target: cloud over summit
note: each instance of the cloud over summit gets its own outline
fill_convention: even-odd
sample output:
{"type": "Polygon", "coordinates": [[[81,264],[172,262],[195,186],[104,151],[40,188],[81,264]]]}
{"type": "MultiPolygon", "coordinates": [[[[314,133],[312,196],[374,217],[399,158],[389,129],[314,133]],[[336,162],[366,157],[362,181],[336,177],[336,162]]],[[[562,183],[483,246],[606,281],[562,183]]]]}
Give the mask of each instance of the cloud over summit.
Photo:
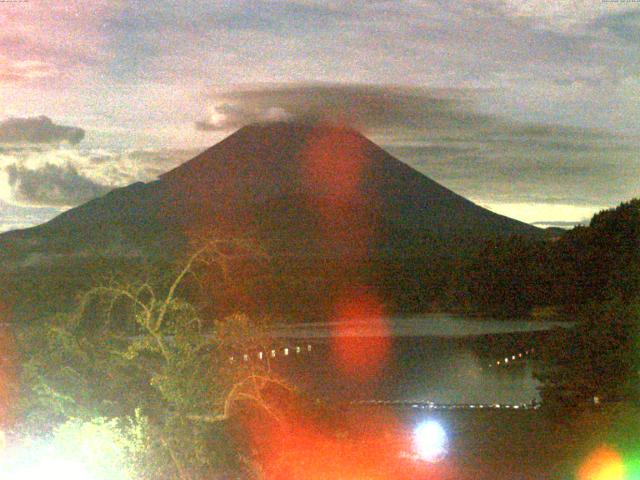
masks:
{"type": "Polygon", "coordinates": [[[442,121],[443,117],[452,122],[463,121],[465,114],[460,108],[463,92],[365,84],[300,83],[283,85],[258,85],[210,94],[209,117],[196,123],[196,128],[203,131],[222,131],[236,129],[250,123],[283,120],[317,120],[346,123],[367,131],[382,129],[421,127],[436,121],[442,121]]]}

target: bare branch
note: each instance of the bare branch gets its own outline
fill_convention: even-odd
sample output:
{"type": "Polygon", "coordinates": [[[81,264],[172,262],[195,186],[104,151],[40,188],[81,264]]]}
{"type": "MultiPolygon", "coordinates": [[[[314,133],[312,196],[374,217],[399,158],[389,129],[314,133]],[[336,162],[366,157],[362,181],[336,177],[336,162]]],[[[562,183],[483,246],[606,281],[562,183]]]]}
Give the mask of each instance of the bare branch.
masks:
{"type": "Polygon", "coordinates": [[[188,420],[196,422],[207,423],[212,424],[219,423],[228,419],[227,415],[221,414],[216,415],[187,415],[185,418],[188,420]]]}
{"type": "Polygon", "coordinates": [[[164,436],[161,436],[160,438],[163,445],[167,450],[176,468],[181,479],[187,480],[191,480],[191,477],[178,457],[176,453],[166,440],[164,436]]]}
{"type": "Polygon", "coordinates": [[[159,330],[161,327],[168,308],[173,300],[176,290],[182,282],[186,275],[190,273],[193,263],[207,250],[208,246],[205,245],[192,254],[173,282],[166,297],[162,303],[155,323],[155,329],[159,330]]]}

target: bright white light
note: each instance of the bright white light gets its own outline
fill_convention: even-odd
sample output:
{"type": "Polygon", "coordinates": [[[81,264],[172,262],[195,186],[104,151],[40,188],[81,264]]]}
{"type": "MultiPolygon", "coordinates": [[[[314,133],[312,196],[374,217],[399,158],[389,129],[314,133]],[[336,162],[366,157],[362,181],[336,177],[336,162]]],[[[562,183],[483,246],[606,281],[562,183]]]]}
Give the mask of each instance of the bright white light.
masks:
{"type": "Polygon", "coordinates": [[[116,421],[102,418],[97,418],[89,422],[71,420],[57,427],[50,436],[43,438],[25,436],[13,439],[10,446],[0,453],[0,480],[41,480],[46,479],[59,480],[131,480],[136,477],[133,472],[133,466],[128,459],[125,449],[126,441],[116,421]]]}
{"type": "Polygon", "coordinates": [[[8,480],[32,480],[49,479],[82,480],[94,480],[83,465],[71,462],[63,461],[51,461],[16,469],[14,472],[10,472],[8,480]]]}
{"type": "Polygon", "coordinates": [[[417,455],[422,459],[431,462],[437,462],[446,454],[447,440],[447,436],[442,426],[438,422],[430,420],[421,423],[414,429],[414,442],[417,455]]]}
{"type": "Polygon", "coordinates": [[[76,480],[94,480],[93,476],[89,474],[87,468],[84,464],[70,460],[54,458],[54,451],[46,450],[42,450],[37,448],[30,454],[14,459],[14,461],[0,464],[0,470],[4,471],[2,478],[4,480],[30,480],[53,479],[76,480]]]}

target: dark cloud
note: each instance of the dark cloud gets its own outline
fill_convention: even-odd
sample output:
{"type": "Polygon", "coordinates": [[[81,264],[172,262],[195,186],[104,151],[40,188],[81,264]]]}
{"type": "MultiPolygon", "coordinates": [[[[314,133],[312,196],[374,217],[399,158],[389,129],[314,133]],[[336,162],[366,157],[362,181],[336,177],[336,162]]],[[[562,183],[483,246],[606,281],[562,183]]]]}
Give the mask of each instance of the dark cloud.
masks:
{"type": "Polygon", "coordinates": [[[234,129],[255,122],[292,119],[338,121],[348,123],[366,131],[396,128],[422,128],[427,125],[446,122],[462,124],[471,120],[471,114],[459,108],[463,92],[455,92],[457,99],[449,98],[451,92],[389,86],[346,84],[303,84],[265,87],[251,87],[212,95],[210,117],[196,123],[196,129],[203,131],[221,131],[234,129]]]}
{"type": "Polygon", "coordinates": [[[496,115],[476,111],[476,102],[488,91],[466,89],[428,89],[378,85],[352,84],[294,84],[284,85],[247,87],[226,92],[211,94],[209,118],[196,122],[196,128],[201,131],[226,131],[239,128],[250,123],[281,120],[322,120],[348,124],[372,135],[392,136],[399,141],[440,137],[453,140],[485,139],[489,136],[496,142],[526,142],[532,144],[543,144],[568,138],[571,145],[581,140],[597,137],[609,137],[609,133],[597,130],[540,123],[515,122],[496,115]]]}
{"type": "Polygon", "coordinates": [[[596,29],[605,29],[617,37],[636,45],[640,42],[640,11],[634,10],[601,17],[594,22],[593,25],[596,29]]]}
{"type": "Polygon", "coordinates": [[[477,137],[466,140],[433,136],[423,145],[385,145],[386,149],[398,158],[464,196],[495,202],[523,202],[583,205],[614,205],[624,200],[638,195],[640,188],[636,174],[638,167],[637,144],[625,143],[620,139],[591,138],[589,145],[581,138],[563,137],[557,133],[547,138],[507,140],[490,132],[483,138],[477,137]]]}
{"type": "Polygon", "coordinates": [[[637,195],[639,185],[637,179],[637,143],[601,130],[573,127],[544,123],[518,122],[502,116],[479,113],[473,109],[478,96],[496,93],[491,91],[439,90],[363,85],[306,84],[295,86],[259,86],[211,95],[210,118],[196,125],[201,130],[231,130],[252,122],[274,119],[325,119],[346,122],[360,129],[400,159],[462,195],[494,202],[541,202],[561,204],[598,205],[614,204],[637,195]]]}
{"type": "Polygon", "coordinates": [[[17,143],[48,144],[58,143],[65,141],[75,145],[79,143],[85,136],[85,130],[75,127],[58,125],[53,123],[51,119],[45,116],[38,117],[20,118],[10,118],[4,121],[0,122],[0,143],[10,144],[17,143]]]}
{"type": "Polygon", "coordinates": [[[48,163],[37,169],[31,169],[18,165],[11,165],[6,168],[11,186],[18,201],[35,205],[58,206],[70,206],[79,204],[107,193],[112,188],[97,183],[79,173],[75,167],[69,164],[59,166],[48,163]]]}

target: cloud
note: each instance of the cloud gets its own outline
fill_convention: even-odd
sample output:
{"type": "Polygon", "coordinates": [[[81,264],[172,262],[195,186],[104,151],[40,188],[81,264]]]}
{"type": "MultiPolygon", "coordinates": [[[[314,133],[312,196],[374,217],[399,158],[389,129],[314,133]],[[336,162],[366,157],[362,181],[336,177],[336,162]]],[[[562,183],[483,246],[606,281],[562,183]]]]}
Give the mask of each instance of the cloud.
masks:
{"type": "Polygon", "coordinates": [[[504,0],[500,6],[507,14],[518,17],[522,17],[536,21],[547,28],[564,29],[569,29],[578,25],[583,24],[600,15],[602,11],[606,6],[596,4],[590,0],[565,0],[543,1],[513,0],[504,0]]]}
{"type": "Polygon", "coordinates": [[[417,137],[412,141],[406,140],[384,145],[389,152],[428,176],[466,197],[480,203],[520,203],[589,206],[598,207],[617,204],[623,200],[638,196],[640,185],[636,171],[640,166],[637,154],[638,142],[611,136],[580,134],[558,129],[543,136],[516,135],[516,130],[477,130],[464,136],[439,134],[423,136],[420,141],[417,137]]]}
{"type": "Polygon", "coordinates": [[[88,152],[75,158],[74,162],[82,173],[99,183],[114,187],[123,186],[138,181],[146,182],[156,180],[161,174],[194,157],[205,148],[200,149],[162,149],[128,150],[117,152],[105,150],[88,152]]]}
{"type": "Polygon", "coordinates": [[[69,164],[62,166],[46,164],[38,169],[30,169],[26,167],[14,165],[7,167],[8,179],[17,200],[34,205],[61,206],[68,206],[77,205],[102,195],[111,190],[109,186],[99,184],[80,174],[76,168],[69,164]]]}
{"type": "Polygon", "coordinates": [[[62,209],[45,207],[25,207],[8,204],[0,200],[0,233],[11,230],[26,228],[38,224],[43,223],[58,214],[61,213],[62,209]]]}
{"type": "Polygon", "coordinates": [[[37,225],[48,221],[67,208],[75,206],[105,193],[114,188],[125,186],[137,181],[155,181],[158,175],[197,155],[203,149],[153,149],[122,151],[99,149],[80,150],[72,147],[60,148],[28,145],[22,146],[0,147],[0,232],[37,225]]]}
{"type": "Polygon", "coordinates": [[[55,74],[55,68],[48,63],[37,60],[26,60],[18,61],[12,60],[0,55],[0,83],[26,82],[32,80],[40,79],[50,77],[55,74]]]}
{"type": "MultiPolygon", "coordinates": [[[[203,131],[222,131],[239,128],[249,123],[289,119],[345,122],[364,130],[421,128],[434,122],[464,123],[467,114],[458,109],[459,100],[453,100],[441,92],[422,89],[375,85],[343,84],[300,84],[294,85],[251,86],[212,94],[208,118],[196,122],[196,129],[203,131]]],[[[450,95],[455,92],[444,92],[450,95]]]]}
{"type": "Polygon", "coordinates": [[[107,0],[92,0],[88,2],[48,2],[30,1],[27,6],[22,2],[4,2],[0,11],[3,27],[0,33],[0,51],[15,61],[40,61],[54,66],[56,75],[62,75],[69,79],[78,78],[82,68],[95,65],[97,61],[104,61],[108,59],[105,49],[105,33],[102,27],[104,20],[119,13],[122,2],[115,2],[107,0]]]}
{"type": "Polygon", "coordinates": [[[637,174],[638,164],[638,142],[600,130],[536,122],[517,122],[499,114],[478,113],[474,108],[478,100],[497,93],[487,90],[433,90],[377,85],[341,84],[300,84],[296,85],[259,85],[212,93],[210,97],[209,117],[198,124],[197,128],[207,131],[227,131],[255,121],[267,121],[270,112],[276,111],[285,119],[324,119],[350,122],[398,158],[451,189],[478,202],[563,205],[570,204],[599,208],[603,205],[613,205],[637,195],[640,190],[637,174]]]}
{"type": "Polygon", "coordinates": [[[0,144],[30,143],[35,144],[49,144],[58,143],[64,141],[74,145],[79,143],[85,137],[85,131],[80,128],[54,124],[51,119],[45,116],[22,118],[10,118],[4,121],[0,122],[0,144]]]}
{"type": "Polygon", "coordinates": [[[620,13],[599,18],[593,22],[593,28],[597,30],[602,29],[634,45],[640,44],[640,10],[620,13]]]}
{"type": "Polygon", "coordinates": [[[0,199],[13,206],[75,206],[115,188],[128,185],[137,181],[146,182],[156,180],[158,176],[199,153],[201,149],[156,149],[121,151],[115,151],[104,149],[94,149],[82,150],[68,146],[64,148],[51,148],[26,146],[0,149],[0,199]]]}
{"type": "Polygon", "coordinates": [[[476,107],[488,98],[494,96],[499,92],[477,89],[434,89],[368,84],[297,83],[277,85],[258,85],[213,92],[209,96],[208,117],[196,122],[196,129],[203,131],[229,131],[251,123],[278,120],[328,121],[348,124],[367,133],[384,139],[391,144],[444,137],[465,141],[491,139],[496,142],[508,142],[538,144],[556,143],[559,148],[590,148],[593,139],[611,136],[603,131],[544,123],[518,122],[497,114],[481,113],[476,107]]]}

